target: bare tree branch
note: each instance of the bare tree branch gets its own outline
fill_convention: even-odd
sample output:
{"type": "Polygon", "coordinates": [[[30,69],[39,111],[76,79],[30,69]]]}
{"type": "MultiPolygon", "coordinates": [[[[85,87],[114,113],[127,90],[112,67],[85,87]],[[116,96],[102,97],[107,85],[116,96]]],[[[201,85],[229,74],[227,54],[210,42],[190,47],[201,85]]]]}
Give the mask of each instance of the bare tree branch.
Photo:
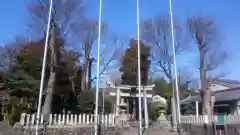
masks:
{"type": "Polygon", "coordinates": [[[18,44],[14,43],[8,44],[9,45],[0,46],[0,68],[4,69],[2,70],[7,70],[11,68],[15,63],[15,60],[19,51],[22,46],[21,42],[22,43],[24,43],[24,40],[20,40],[20,38],[16,38],[16,43],[18,40],[18,44]]]}
{"type": "Polygon", "coordinates": [[[199,68],[203,68],[207,71],[205,72],[210,72],[220,67],[225,63],[228,58],[229,54],[228,50],[221,42],[221,33],[218,29],[214,19],[201,16],[199,17],[193,17],[188,20],[188,27],[193,40],[194,40],[197,45],[199,52],[202,51],[204,56],[201,56],[204,58],[200,61],[204,61],[202,67],[199,68]]]}
{"type": "MultiPolygon", "coordinates": [[[[101,58],[100,63],[102,63],[100,69],[100,76],[104,75],[108,70],[112,68],[116,68],[116,67],[118,63],[117,63],[119,59],[118,59],[120,54],[121,54],[124,48],[128,43],[127,41],[123,39],[119,39],[118,37],[114,36],[112,38],[113,41],[111,43],[105,44],[105,45],[102,50],[104,51],[101,51],[101,58]]],[[[93,82],[96,78],[96,76],[95,75],[92,79],[93,82]]]]}
{"type": "MultiPolygon", "coordinates": [[[[71,29],[70,28],[72,24],[78,21],[79,23],[80,18],[83,18],[84,9],[83,5],[82,0],[66,0],[68,1],[62,0],[56,0],[58,1],[54,1],[53,6],[52,19],[53,17],[55,24],[56,22],[59,29],[60,27],[60,33],[61,37],[66,37],[68,33],[69,34],[71,29]]],[[[46,32],[49,8],[50,5],[49,0],[37,0],[37,2],[31,2],[27,7],[27,8],[32,19],[28,25],[29,27],[29,32],[31,32],[31,36],[33,34],[35,35],[37,39],[42,38],[46,32]]]]}
{"type": "MultiPolygon", "coordinates": [[[[173,54],[172,49],[171,42],[172,44],[171,35],[171,30],[169,17],[165,17],[157,16],[158,17],[144,21],[141,28],[142,32],[142,39],[149,44],[152,48],[152,50],[151,55],[153,64],[151,65],[158,67],[158,70],[162,71],[165,75],[167,78],[171,80],[171,67],[173,54]]],[[[174,28],[176,36],[175,37],[175,42],[176,40],[175,47],[176,51],[175,49],[177,55],[181,53],[185,49],[186,45],[186,37],[184,37],[184,35],[182,27],[178,25],[175,25],[175,28],[174,28]]]]}
{"type": "MultiPolygon", "coordinates": [[[[91,56],[93,46],[98,36],[98,21],[84,18],[85,19],[80,22],[82,23],[77,22],[72,24],[71,27],[72,31],[76,34],[74,35],[79,38],[80,44],[77,45],[80,45],[76,48],[80,49],[80,53],[84,55],[81,56],[83,56],[82,61],[83,61],[82,66],[83,64],[82,80],[81,85],[82,83],[82,90],[84,90],[88,88],[86,87],[91,85],[86,83],[88,82],[89,84],[91,81],[90,79],[86,80],[87,78],[87,72],[90,73],[92,72],[90,68],[89,70],[90,63],[91,65],[91,58],[92,60],[93,56],[91,56]]],[[[102,34],[101,32],[102,37],[104,36],[106,29],[107,31],[107,26],[108,25],[104,24],[100,27],[102,27],[102,34]]]]}

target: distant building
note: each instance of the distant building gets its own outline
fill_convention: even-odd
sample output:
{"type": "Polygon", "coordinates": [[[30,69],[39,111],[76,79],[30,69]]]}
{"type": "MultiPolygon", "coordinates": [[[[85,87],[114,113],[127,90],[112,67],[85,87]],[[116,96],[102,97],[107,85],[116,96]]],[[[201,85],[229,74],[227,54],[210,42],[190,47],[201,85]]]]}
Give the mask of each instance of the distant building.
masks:
{"type": "MultiPolygon", "coordinates": [[[[209,88],[212,92],[212,99],[213,97],[215,101],[214,108],[214,113],[218,113],[237,114],[235,113],[240,114],[240,81],[223,79],[215,79],[217,80],[213,80],[209,81],[209,85],[208,90],[209,88]]],[[[195,109],[199,111],[195,113],[201,113],[201,108],[202,99],[200,95],[200,92],[194,92],[186,98],[181,101],[180,102],[181,106],[185,106],[190,104],[196,106],[196,108],[195,109]],[[199,105],[199,109],[197,109],[198,107],[199,105]]]]}

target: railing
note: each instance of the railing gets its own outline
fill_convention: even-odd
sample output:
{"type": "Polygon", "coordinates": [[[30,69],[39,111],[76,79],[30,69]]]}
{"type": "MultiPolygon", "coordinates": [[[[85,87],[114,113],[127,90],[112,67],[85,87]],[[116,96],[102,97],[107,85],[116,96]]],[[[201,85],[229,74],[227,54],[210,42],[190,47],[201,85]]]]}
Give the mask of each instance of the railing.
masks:
{"type": "MultiPolygon", "coordinates": [[[[49,126],[62,125],[67,125],[71,126],[78,125],[90,125],[94,124],[95,118],[93,114],[78,114],[80,115],[74,114],[50,114],[49,117],[48,124],[49,126]]],[[[21,114],[20,125],[25,126],[32,126],[36,125],[36,114],[29,114],[23,113],[21,114]]],[[[108,125],[114,125],[115,123],[115,115],[113,114],[109,114],[105,115],[98,115],[98,122],[100,121],[105,124],[108,125]]],[[[44,120],[43,119],[43,115],[41,115],[40,121],[40,125],[43,125],[44,120]]]]}
{"type": "MultiPolygon", "coordinates": [[[[204,116],[202,115],[198,116],[192,115],[194,116],[189,115],[191,116],[181,116],[181,123],[188,124],[203,124],[204,122],[204,116]]],[[[239,124],[240,122],[240,115],[224,115],[224,122],[227,124],[239,124]]],[[[217,118],[217,116],[215,115],[211,117],[209,121],[210,122],[216,122],[217,118]]]]}

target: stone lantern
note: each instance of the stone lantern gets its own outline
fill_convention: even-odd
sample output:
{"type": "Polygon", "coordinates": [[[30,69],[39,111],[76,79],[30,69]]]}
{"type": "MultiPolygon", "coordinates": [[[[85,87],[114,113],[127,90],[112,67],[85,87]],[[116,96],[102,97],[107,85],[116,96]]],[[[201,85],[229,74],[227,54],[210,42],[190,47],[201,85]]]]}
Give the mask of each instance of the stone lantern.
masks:
{"type": "Polygon", "coordinates": [[[152,101],[154,105],[156,108],[156,109],[160,115],[158,119],[160,119],[164,117],[165,111],[167,106],[167,102],[166,99],[158,95],[154,95],[156,96],[153,96],[152,101]]]}

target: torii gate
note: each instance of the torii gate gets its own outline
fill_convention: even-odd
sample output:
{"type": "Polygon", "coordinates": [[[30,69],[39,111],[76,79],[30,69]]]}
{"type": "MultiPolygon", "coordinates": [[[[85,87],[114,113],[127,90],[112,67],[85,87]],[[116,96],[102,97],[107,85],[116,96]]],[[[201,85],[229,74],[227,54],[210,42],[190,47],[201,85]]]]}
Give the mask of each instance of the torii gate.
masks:
{"type": "MultiPolygon", "coordinates": [[[[116,100],[115,113],[117,117],[119,114],[119,108],[121,97],[139,97],[139,95],[138,93],[134,94],[130,94],[130,90],[135,87],[138,92],[138,86],[126,85],[117,85],[117,86],[113,84],[109,83],[108,84],[110,88],[112,88],[116,89],[116,92],[110,92],[110,96],[116,96],[116,100]],[[127,92],[123,92],[122,90],[128,90],[127,92]]],[[[148,106],[147,101],[148,99],[152,99],[153,95],[152,94],[152,90],[155,86],[155,84],[153,85],[149,85],[141,86],[141,96],[144,100],[144,114],[145,122],[145,126],[147,129],[149,124],[148,113],[148,106]],[[148,94],[147,91],[150,91],[148,94]],[[142,93],[143,91],[143,95],[142,93]]],[[[139,110],[139,113],[141,113],[141,110],[139,110]]]]}

